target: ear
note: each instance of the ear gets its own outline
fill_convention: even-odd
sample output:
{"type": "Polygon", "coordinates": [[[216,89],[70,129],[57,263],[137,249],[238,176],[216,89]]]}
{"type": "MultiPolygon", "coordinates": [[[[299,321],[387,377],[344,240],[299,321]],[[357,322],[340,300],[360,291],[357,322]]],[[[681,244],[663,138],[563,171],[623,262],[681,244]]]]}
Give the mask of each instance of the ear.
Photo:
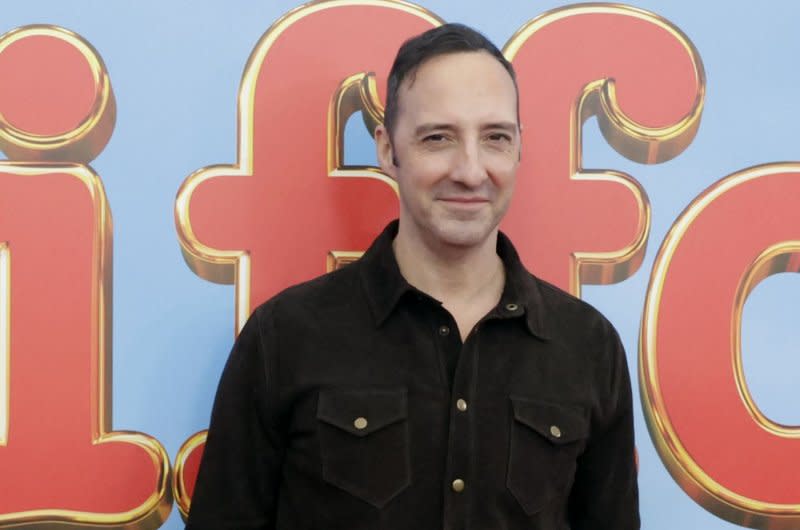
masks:
{"type": "Polygon", "coordinates": [[[393,179],[396,179],[395,173],[396,169],[395,156],[389,133],[383,125],[378,125],[375,130],[375,137],[377,157],[379,163],[382,171],[393,179]]]}

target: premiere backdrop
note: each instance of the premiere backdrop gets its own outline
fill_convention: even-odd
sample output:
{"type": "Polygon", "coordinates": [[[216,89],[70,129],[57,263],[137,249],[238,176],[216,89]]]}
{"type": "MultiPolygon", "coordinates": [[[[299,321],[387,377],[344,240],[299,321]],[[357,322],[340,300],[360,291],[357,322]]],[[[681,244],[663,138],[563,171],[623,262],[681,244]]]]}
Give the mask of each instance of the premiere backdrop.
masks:
{"type": "Polygon", "coordinates": [[[616,325],[626,346],[634,383],[643,529],[800,528],[800,413],[797,309],[800,266],[800,104],[797,99],[800,6],[789,1],[764,4],[636,1],[629,5],[424,0],[418,6],[390,0],[335,1],[298,8],[297,2],[114,2],[54,1],[5,2],[0,23],[0,38],[0,146],[8,159],[0,165],[0,528],[48,528],[48,523],[65,522],[74,527],[180,528],[187,509],[216,384],[236,331],[254,306],[283,287],[341,265],[356,257],[397,210],[394,188],[376,169],[370,132],[381,119],[385,77],[399,42],[442,21],[460,21],[481,29],[511,57],[520,78],[524,152],[514,204],[504,224],[530,269],[597,306],[616,325]]]}

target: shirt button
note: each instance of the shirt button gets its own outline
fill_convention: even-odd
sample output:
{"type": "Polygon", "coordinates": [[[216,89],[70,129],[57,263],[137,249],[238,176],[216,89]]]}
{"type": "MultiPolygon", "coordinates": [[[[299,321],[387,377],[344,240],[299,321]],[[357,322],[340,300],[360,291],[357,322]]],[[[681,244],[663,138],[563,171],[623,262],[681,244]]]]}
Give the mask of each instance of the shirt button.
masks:
{"type": "Polygon", "coordinates": [[[462,412],[465,412],[467,409],[467,402],[463,399],[458,399],[456,403],[457,409],[462,412]]]}
{"type": "Polygon", "coordinates": [[[361,430],[365,429],[368,425],[368,421],[363,417],[359,417],[354,420],[354,425],[356,429],[361,430]]]}
{"type": "Polygon", "coordinates": [[[439,327],[438,331],[441,336],[446,336],[450,333],[450,329],[448,326],[444,325],[443,325],[439,327]]]}
{"type": "Polygon", "coordinates": [[[513,312],[517,310],[519,306],[517,304],[513,303],[508,303],[510,304],[506,304],[505,309],[510,312],[513,312]]]}
{"type": "Polygon", "coordinates": [[[454,492],[459,493],[463,491],[465,487],[465,482],[461,479],[455,479],[452,483],[452,489],[454,492]]]}
{"type": "Polygon", "coordinates": [[[562,436],[562,432],[558,426],[554,425],[550,427],[550,432],[552,436],[556,438],[560,438],[562,436]]]}

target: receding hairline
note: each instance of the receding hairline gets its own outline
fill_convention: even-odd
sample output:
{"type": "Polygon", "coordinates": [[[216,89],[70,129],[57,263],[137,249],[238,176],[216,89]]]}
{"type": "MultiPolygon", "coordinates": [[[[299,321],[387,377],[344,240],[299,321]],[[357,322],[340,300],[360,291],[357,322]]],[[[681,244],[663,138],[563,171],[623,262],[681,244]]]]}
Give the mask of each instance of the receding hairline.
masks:
{"type": "Polygon", "coordinates": [[[516,79],[492,53],[484,49],[478,49],[474,50],[457,50],[445,51],[427,57],[423,60],[409,69],[400,81],[398,85],[398,92],[402,89],[404,85],[410,88],[416,79],[417,73],[420,69],[432,61],[442,59],[453,56],[468,55],[484,55],[492,60],[500,66],[512,82],[516,90],[517,84],[516,79]]]}
{"type": "MultiPolygon", "coordinates": [[[[428,57],[407,71],[397,86],[395,102],[395,116],[399,117],[401,113],[401,93],[410,89],[416,80],[418,70],[432,61],[439,59],[443,59],[451,56],[480,54],[488,57],[498,64],[503,70],[511,81],[514,89],[515,99],[517,127],[521,127],[519,116],[519,91],[516,79],[494,55],[490,51],[483,49],[477,49],[473,50],[461,50],[445,51],[428,57]]],[[[391,137],[393,131],[388,131],[391,137]]]]}
{"type": "Polygon", "coordinates": [[[520,95],[515,71],[511,63],[497,46],[478,30],[459,23],[446,23],[430,29],[405,41],[398,50],[388,76],[386,100],[383,124],[391,141],[400,107],[399,102],[401,92],[413,86],[416,80],[417,70],[432,59],[463,53],[480,52],[486,53],[500,64],[511,78],[514,87],[516,103],[516,120],[520,128],[520,95]]]}

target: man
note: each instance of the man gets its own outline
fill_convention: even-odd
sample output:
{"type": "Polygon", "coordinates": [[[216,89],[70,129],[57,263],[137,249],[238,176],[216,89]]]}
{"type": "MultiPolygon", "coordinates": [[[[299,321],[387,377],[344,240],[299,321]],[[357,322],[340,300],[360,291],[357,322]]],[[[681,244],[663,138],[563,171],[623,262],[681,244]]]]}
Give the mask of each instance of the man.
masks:
{"type": "Polygon", "coordinates": [[[498,225],[509,205],[520,157],[518,95],[513,69],[498,49],[477,32],[460,25],[443,25],[405,43],[398,53],[389,78],[385,125],[376,130],[377,153],[382,169],[399,183],[400,220],[389,225],[357,263],[283,292],[257,309],[239,336],[220,383],[187,528],[302,530],[467,529],[626,530],[639,528],[630,382],[623,350],[614,328],[593,308],[529,274],[498,225]]]}

